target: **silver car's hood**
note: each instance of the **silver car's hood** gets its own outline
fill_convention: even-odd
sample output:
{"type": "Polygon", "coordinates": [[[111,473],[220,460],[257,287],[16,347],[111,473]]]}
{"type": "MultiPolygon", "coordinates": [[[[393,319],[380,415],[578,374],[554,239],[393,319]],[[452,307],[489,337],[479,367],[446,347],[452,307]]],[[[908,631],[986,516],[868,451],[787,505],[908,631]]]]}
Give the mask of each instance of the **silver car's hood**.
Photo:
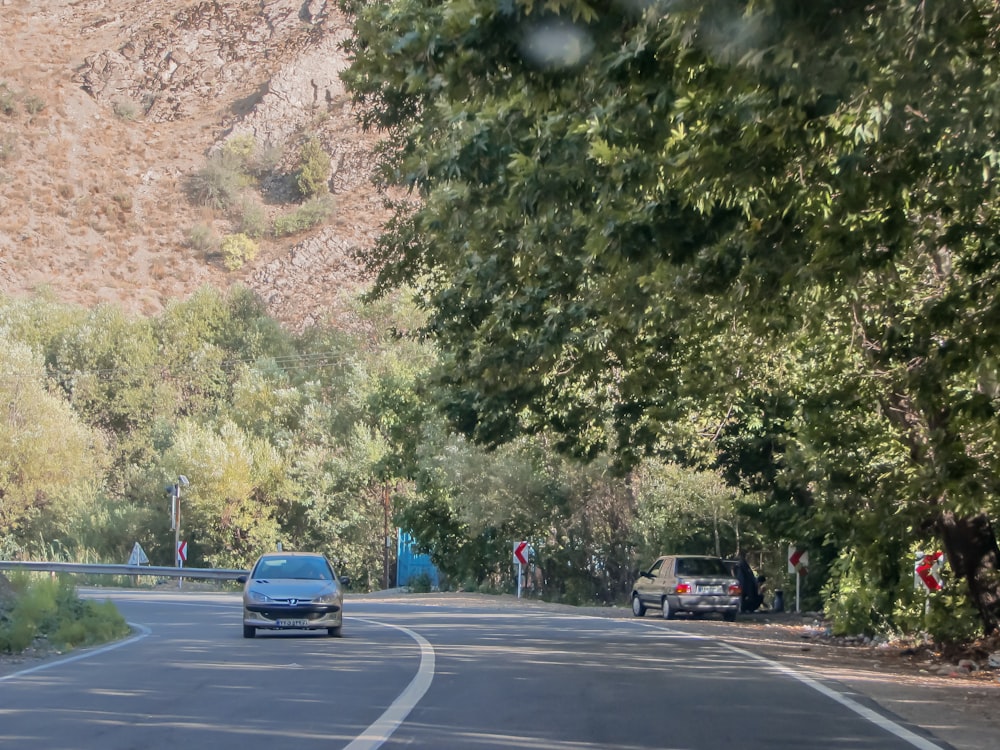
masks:
{"type": "Polygon", "coordinates": [[[266,579],[251,579],[247,586],[247,591],[255,591],[273,599],[284,599],[288,598],[305,599],[311,599],[318,596],[331,594],[337,592],[337,586],[333,581],[298,579],[286,579],[268,578],[266,579]]]}

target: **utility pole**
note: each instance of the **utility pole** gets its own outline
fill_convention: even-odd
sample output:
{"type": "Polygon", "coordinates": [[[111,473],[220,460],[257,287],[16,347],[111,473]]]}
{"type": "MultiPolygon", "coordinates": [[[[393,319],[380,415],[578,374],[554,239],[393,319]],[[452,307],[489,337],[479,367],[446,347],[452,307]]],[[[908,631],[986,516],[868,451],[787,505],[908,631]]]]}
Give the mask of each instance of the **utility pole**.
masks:
{"type": "Polygon", "coordinates": [[[390,542],[389,533],[389,502],[390,496],[388,482],[383,482],[383,508],[384,512],[383,537],[384,542],[383,553],[383,590],[388,589],[389,577],[389,546],[390,542]]]}
{"type": "MultiPolygon", "coordinates": [[[[187,486],[189,482],[185,475],[180,475],[177,482],[173,484],[171,511],[171,528],[175,532],[174,545],[175,567],[182,567],[180,551],[181,504],[181,485],[187,486]]],[[[178,588],[182,587],[182,578],[178,576],[178,588]]]]}

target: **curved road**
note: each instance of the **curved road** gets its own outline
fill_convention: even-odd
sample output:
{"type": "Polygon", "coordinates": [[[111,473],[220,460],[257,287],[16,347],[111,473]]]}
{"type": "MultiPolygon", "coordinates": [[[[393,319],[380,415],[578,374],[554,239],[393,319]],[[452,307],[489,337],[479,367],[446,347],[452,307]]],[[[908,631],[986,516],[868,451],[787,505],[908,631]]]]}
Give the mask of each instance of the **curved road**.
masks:
{"type": "Polygon", "coordinates": [[[931,750],[945,746],[865,702],[718,642],[694,636],[657,619],[606,619],[514,608],[500,610],[451,605],[445,601],[347,598],[344,637],[262,632],[253,640],[242,639],[238,596],[134,591],[107,593],[137,630],[134,638],[0,678],[0,748],[135,750],[230,750],[374,750],[379,747],[478,750],[536,749],[577,750],[603,748],[678,750],[805,748],[812,750],[931,750]]]}

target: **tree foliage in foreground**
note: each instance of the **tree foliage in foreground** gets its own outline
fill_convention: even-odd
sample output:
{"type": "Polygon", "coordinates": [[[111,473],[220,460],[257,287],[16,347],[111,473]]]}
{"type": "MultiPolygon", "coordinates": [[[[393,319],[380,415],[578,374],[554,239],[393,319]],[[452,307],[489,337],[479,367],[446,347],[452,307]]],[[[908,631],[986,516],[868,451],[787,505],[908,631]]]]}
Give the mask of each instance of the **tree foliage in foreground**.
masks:
{"type": "Polygon", "coordinates": [[[39,356],[26,345],[10,338],[0,331],[0,428],[0,537],[11,532],[49,537],[63,533],[77,506],[84,505],[100,485],[99,477],[104,473],[106,449],[100,432],[89,427],[66,402],[45,388],[43,365],[39,356]]]}
{"type": "Polygon", "coordinates": [[[366,112],[366,125],[386,132],[379,179],[413,191],[380,241],[377,261],[382,289],[414,282],[429,315],[426,328],[441,348],[451,422],[477,441],[496,446],[523,432],[553,431],[578,455],[592,457],[607,449],[629,466],[646,453],[673,450],[676,425],[720,425],[712,435],[722,464],[748,487],[768,492],[772,520],[863,564],[833,566],[882,588],[894,585],[884,555],[900,555],[907,539],[938,539],[989,632],[1000,626],[1000,579],[996,538],[1000,319],[997,192],[1000,10],[989,0],[962,3],[690,0],[645,3],[399,0],[343,4],[356,15],[347,84],[366,112]],[[872,553],[874,538],[896,543],[872,553]],[[757,357],[775,369],[760,373],[757,357]]]}

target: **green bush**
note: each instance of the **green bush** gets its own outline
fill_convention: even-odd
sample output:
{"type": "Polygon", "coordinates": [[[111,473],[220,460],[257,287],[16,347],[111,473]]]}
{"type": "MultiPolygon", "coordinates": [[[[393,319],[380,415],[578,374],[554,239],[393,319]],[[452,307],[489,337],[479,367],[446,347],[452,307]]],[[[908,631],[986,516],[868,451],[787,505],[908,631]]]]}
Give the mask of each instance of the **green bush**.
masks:
{"type": "Polygon", "coordinates": [[[267,216],[261,201],[253,194],[243,192],[236,201],[232,208],[231,215],[238,232],[252,238],[257,239],[263,237],[267,230],[267,216]]]}
{"type": "Polygon", "coordinates": [[[245,164],[240,154],[228,151],[224,148],[211,156],[205,166],[189,177],[187,185],[187,190],[192,199],[198,204],[217,209],[226,209],[232,206],[250,181],[245,171],[245,164]]]}
{"type": "Polygon", "coordinates": [[[4,84],[0,83],[0,114],[10,117],[16,115],[18,110],[16,98],[14,92],[4,84]]]}
{"type": "Polygon", "coordinates": [[[138,105],[133,101],[125,99],[113,101],[112,108],[114,114],[120,119],[126,121],[132,121],[137,118],[139,111],[138,105]]]}
{"type": "Polygon", "coordinates": [[[296,175],[296,183],[301,194],[306,198],[311,198],[329,193],[328,183],[331,173],[330,157],[323,148],[318,138],[312,136],[304,143],[301,151],[298,169],[296,175]]]}
{"type": "Polygon", "coordinates": [[[965,591],[966,585],[964,581],[947,580],[939,592],[906,591],[896,603],[895,618],[899,628],[906,635],[914,636],[922,634],[937,644],[948,645],[967,643],[982,635],[982,621],[977,610],[970,601],[965,591]]]}
{"type": "Polygon", "coordinates": [[[188,245],[192,248],[202,253],[213,252],[218,249],[219,243],[219,239],[211,226],[203,222],[193,226],[188,232],[188,245]]]}
{"type": "Polygon", "coordinates": [[[878,586],[868,578],[864,564],[857,556],[854,551],[843,553],[832,567],[830,577],[822,592],[825,603],[825,614],[831,622],[831,629],[834,635],[874,635],[880,623],[880,604],[878,586]]]}
{"type": "Polygon", "coordinates": [[[125,636],[129,631],[128,625],[111,602],[99,603],[81,600],[77,595],[74,586],[68,578],[64,577],[57,580],[45,579],[34,581],[20,592],[8,612],[0,618],[0,652],[20,653],[40,638],[59,648],[70,648],[104,642],[125,636]]]}
{"type": "Polygon", "coordinates": [[[273,225],[274,236],[279,238],[293,235],[310,229],[326,221],[332,212],[333,204],[330,195],[324,195],[315,197],[299,206],[295,211],[276,218],[273,225]]]}
{"type": "Polygon", "coordinates": [[[281,149],[271,145],[259,145],[252,134],[244,134],[230,138],[224,145],[222,150],[226,158],[232,161],[245,175],[259,178],[274,171],[282,159],[281,149]]]}
{"type": "Polygon", "coordinates": [[[412,576],[409,580],[408,585],[411,591],[415,593],[429,593],[432,589],[432,580],[430,576],[427,572],[423,572],[416,576],[412,576]]]}
{"type": "Polygon", "coordinates": [[[240,233],[227,236],[222,240],[221,247],[226,267],[230,270],[236,270],[240,268],[247,262],[256,258],[259,248],[256,242],[245,234],[240,233]]]}
{"type": "Polygon", "coordinates": [[[250,162],[257,148],[255,138],[250,134],[242,134],[231,138],[224,144],[223,151],[227,156],[236,159],[244,169],[249,162],[250,162]]]}
{"type": "Polygon", "coordinates": [[[46,104],[41,98],[35,95],[30,95],[25,98],[24,103],[25,108],[28,113],[33,115],[42,112],[45,108],[46,104]]]}

